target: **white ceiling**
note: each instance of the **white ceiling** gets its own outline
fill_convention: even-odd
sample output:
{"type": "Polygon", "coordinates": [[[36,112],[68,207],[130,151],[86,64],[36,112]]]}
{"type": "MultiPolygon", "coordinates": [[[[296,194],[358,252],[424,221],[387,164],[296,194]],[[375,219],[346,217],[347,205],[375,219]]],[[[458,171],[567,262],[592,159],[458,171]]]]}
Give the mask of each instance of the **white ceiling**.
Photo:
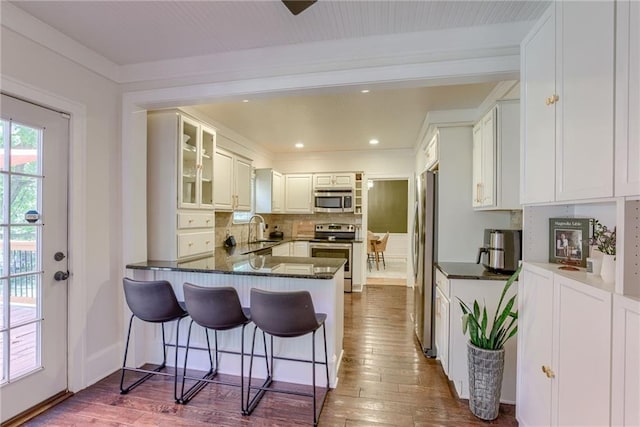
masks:
{"type": "MultiPolygon", "coordinates": [[[[276,46],[314,44],[334,40],[359,39],[374,36],[408,33],[536,20],[548,6],[547,1],[355,1],[338,1],[320,0],[300,15],[294,17],[279,0],[242,1],[34,1],[11,1],[14,5],[119,66],[276,46]]],[[[306,151],[330,151],[372,149],[409,148],[414,146],[427,112],[437,110],[476,108],[496,85],[495,77],[487,76],[483,83],[448,86],[383,89],[372,87],[369,94],[359,93],[360,88],[310,95],[250,99],[248,103],[234,101],[196,107],[199,111],[275,153],[295,151],[293,143],[304,142],[306,151]],[[380,139],[380,144],[374,148],[367,143],[372,138],[380,139]]]]}
{"type": "Polygon", "coordinates": [[[444,110],[477,107],[494,87],[495,82],[463,85],[377,90],[373,87],[370,93],[352,92],[321,95],[295,96],[266,99],[251,99],[247,103],[240,101],[219,103],[195,107],[201,113],[212,118],[275,153],[297,151],[293,144],[300,142],[304,144],[303,152],[412,148],[415,144],[427,112],[435,110],[444,110]],[[369,144],[369,139],[378,139],[379,143],[376,147],[369,144]]]}
{"type": "Polygon", "coordinates": [[[279,0],[245,1],[48,1],[18,0],[11,3],[110,60],[120,65],[273,46],[365,37],[379,35],[415,32],[536,20],[548,6],[547,1],[460,1],[456,0],[442,1],[340,1],[320,0],[298,16],[293,16],[279,0]]]}

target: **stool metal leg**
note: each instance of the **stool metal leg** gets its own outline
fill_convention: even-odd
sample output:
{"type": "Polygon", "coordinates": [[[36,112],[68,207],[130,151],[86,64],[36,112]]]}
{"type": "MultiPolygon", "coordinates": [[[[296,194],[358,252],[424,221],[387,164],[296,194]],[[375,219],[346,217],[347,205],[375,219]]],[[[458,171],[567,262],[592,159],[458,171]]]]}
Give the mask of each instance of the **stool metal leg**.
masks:
{"type": "Polygon", "coordinates": [[[180,403],[185,404],[189,402],[192,398],[209,383],[201,380],[207,380],[213,378],[217,372],[217,362],[215,368],[211,354],[211,350],[208,330],[205,328],[205,334],[210,362],[210,370],[192,386],[185,392],[185,382],[187,378],[186,374],[188,358],[188,354],[190,345],[191,330],[194,322],[192,319],[189,327],[185,353],[184,368],[182,376],[182,388],[181,392],[180,403]]]}
{"type": "Polygon", "coordinates": [[[135,315],[132,315],[130,318],[125,349],[120,385],[120,393],[125,394],[155,375],[174,376],[174,397],[178,403],[177,392],[177,358],[179,330],[180,319],[177,320],[176,331],[176,355],[175,360],[176,364],[174,374],[162,372],[159,372],[166,367],[166,349],[167,345],[165,337],[165,333],[164,322],[161,323],[162,335],[163,361],[159,366],[152,370],[137,368],[131,368],[126,366],[127,358],[131,335],[131,331],[135,315]],[[126,371],[131,371],[145,373],[147,374],[145,375],[126,387],[124,385],[126,371]]]}
{"type": "Polygon", "coordinates": [[[254,327],[250,360],[247,392],[246,409],[246,415],[250,415],[265,394],[267,388],[271,385],[272,381],[273,359],[273,337],[271,337],[271,354],[267,355],[266,335],[262,330],[266,365],[267,374],[265,380],[261,386],[253,387],[251,386],[252,374],[253,360],[255,352],[255,336],[258,328],[254,327]],[[251,400],[250,395],[252,387],[259,390],[251,400]],[[271,361],[271,369],[269,365],[269,358],[271,361]]]}

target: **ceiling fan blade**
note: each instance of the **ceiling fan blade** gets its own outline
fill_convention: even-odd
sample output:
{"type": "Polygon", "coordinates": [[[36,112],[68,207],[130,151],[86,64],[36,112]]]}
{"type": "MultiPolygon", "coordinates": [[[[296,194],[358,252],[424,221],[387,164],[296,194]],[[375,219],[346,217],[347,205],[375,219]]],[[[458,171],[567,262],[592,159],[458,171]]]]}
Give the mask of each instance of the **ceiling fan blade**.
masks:
{"type": "Polygon", "coordinates": [[[309,7],[318,0],[281,0],[284,4],[290,11],[294,15],[298,15],[309,7]]]}

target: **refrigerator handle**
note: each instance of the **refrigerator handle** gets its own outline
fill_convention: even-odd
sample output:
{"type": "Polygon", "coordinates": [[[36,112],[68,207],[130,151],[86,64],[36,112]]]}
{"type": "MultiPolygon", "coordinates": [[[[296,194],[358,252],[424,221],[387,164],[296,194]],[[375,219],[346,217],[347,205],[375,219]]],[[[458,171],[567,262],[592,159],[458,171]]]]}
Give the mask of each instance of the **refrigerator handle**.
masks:
{"type": "Polygon", "coordinates": [[[413,266],[414,278],[418,279],[417,278],[418,272],[419,242],[420,238],[419,234],[419,229],[418,206],[418,202],[417,199],[415,203],[414,214],[414,221],[413,244],[413,266]]]}

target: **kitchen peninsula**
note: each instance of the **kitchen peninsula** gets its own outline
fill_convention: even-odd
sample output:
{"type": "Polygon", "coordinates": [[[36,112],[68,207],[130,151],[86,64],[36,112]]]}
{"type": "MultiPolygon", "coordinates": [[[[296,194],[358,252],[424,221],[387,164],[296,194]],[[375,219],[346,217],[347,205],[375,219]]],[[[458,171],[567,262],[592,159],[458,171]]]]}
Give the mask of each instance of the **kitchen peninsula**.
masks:
{"type": "MultiPolygon", "coordinates": [[[[172,285],[179,300],[183,300],[183,283],[188,282],[201,286],[217,287],[230,286],[237,290],[242,305],[248,307],[250,303],[250,288],[256,288],[279,291],[307,290],[311,294],[316,312],[327,313],[326,328],[328,361],[331,387],[336,387],[338,369],[342,357],[344,304],[344,259],[334,259],[261,255],[255,253],[235,254],[243,251],[226,250],[219,247],[213,256],[183,262],[149,261],[127,265],[127,276],[137,280],[168,280],[172,285]]],[[[308,364],[292,362],[286,358],[311,359],[311,335],[297,338],[274,341],[275,369],[278,380],[301,384],[311,384],[311,368],[308,364]]],[[[160,327],[135,321],[137,342],[128,362],[138,365],[157,362],[162,359],[161,347],[162,337],[160,327]]],[[[228,352],[239,352],[241,332],[237,329],[218,333],[219,349],[228,352]]],[[[220,373],[239,375],[240,369],[239,358],[234,354],[222,353],[220,357],[220,373]]],[[[206,351],[190,351],[189,368],[207,371],[209,360],[206,351]]],[[[206,340],[203,328],[194,325],[191,340],[191,347],[206,348],[206,340]]],[[[316,335],[316,361],[324,360],[321,333],[316,335]]],[[[254,363],[254,377],[265,378],[264,363],[254,363]]],[[[180,346],[184,343],[189,322],[183,321],[180,326],[180,346]]],[[[249,327],[245,336],[245,353],[250,349],[253,328],[249,327]]],[[[174,333],[175,324],[167,324],[165,328],[168,337],[174,333]]],[[[260,340],[256,339],[256,353],[265,354],[260,340]]],[[[318,364],[316,374],[320,379],[324,374],[322,365],[318,364]]],[[[183,350],[181,348],[178,364],[182,363],[183,350]]],[[[168,354],[168,361],[173,360],[171,347],[168,354]]],[[[247,355],[244,363],[248,363],[247,355]]]]}

